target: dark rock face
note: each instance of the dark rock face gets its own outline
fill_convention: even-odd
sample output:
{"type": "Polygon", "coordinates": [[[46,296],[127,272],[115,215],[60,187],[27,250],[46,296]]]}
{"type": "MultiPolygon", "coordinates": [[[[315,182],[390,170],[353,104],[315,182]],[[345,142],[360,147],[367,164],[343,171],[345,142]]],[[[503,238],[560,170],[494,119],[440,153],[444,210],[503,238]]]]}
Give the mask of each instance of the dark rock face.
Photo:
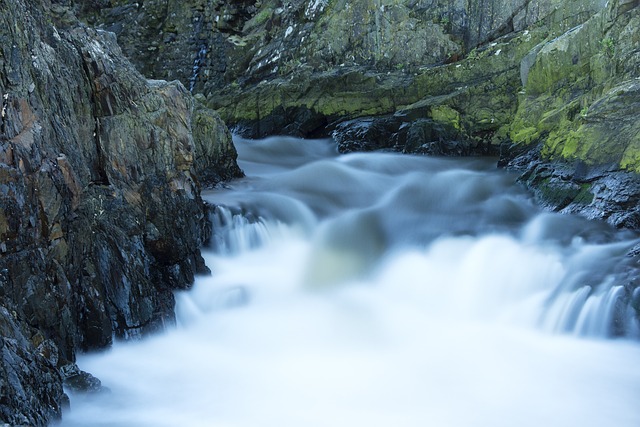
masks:
{"type": "Polygon", "coordinates": [[[340,152],[387,150],[409,153],[417,153],[438,156],[474,156],[493,155],[497,154],[497,149],[488,141],[470,141],[457,129],[453,125],[436,121],[430,118],[412,120],[402,114],[393,116],[363,118],[350,120],[339,123],[333,131],[332,136],[336,141],[340,152]]]}
{"type": "Polygon", "coordinates": [[[4,306],[0,308],[0,421],[12,425],[24,425],[35,426],[46,425],[49,421],[60,417],[64,396],[60,374],[54,365],[23,334],[24,326],[20,326],[14,316],[4,306]]]}
{"type": "Polygon", "coordinates": [[[207,184],[240,174],[228,133],[215,113],[200,106],[194,115],[194,100],[180,82],[146,81],[124,57],[112,33],[90,29],[79,23],[68,9],[47,0],[8,0],[0,3],[0,323],[2,327],[0,386],[0,423],[42,425],[59,415],[63,395],[58,370],[74,362],[76,352],[104,348],[114,339],[136,338],[173,324],[173,289],[188,287],[197,273],[207,272],[198,249],[208,232],[197,173],[202,173],[207,184]]]}
{"type": "Polygon", "coordinates": [[[531,189],[540,204],[551,210],[566,213],[578,214],[587,218],[605,221],[617,228],[625,228],[633,230],[640,230],[640,176],[636,173],[620,170],[615,164],[592,166],[578,160],[571,162],[548,162],[541,157],[541,145],[522,152],[505,152],[501,161],[502,165],[522,173],[520,180],[531,189]]]}
{"type": "Polygon", "coordinates": [[[243,21],[247,21],[247,15],[256,11],[253,1],[220,2],[215,0],[187,0],[106,1],[84,0],[74,0],[68,2],[83,20],[93,26],[101,28],[116,34],[125,54],[145,76],[166,80],[180,80],[190,90],[196,88],[198,92],[205,86],[218,87],[224,83],[224,77],[228,67],[228,52],[234,45],[226,41],[227,37],[237,32],[243,21]]]}

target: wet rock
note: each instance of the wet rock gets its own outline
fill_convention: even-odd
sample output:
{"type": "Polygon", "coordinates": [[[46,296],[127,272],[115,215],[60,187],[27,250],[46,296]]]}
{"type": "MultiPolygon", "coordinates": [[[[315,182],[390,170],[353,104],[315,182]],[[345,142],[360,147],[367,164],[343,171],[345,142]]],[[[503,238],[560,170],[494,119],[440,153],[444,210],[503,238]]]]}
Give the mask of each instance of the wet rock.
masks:
{"type": "Polygon", "coordinates": [[[540,44],[528,56],[529,60],[521,65],[527,68],[522,97],[509,134],[512,141],[522,145],[542,143],[542,156],[546,159],[572,163],[577,160],[583,161],[590,166],[611,165],[615,168],[640,172],[639,140],[640,128],[635,118],[640,110],[640,85],[638,81],[640,61],[637,54],[639,39],[632,35],[640,22],[640,8],[637,3],[623,2],[608,2],[607,7],[582,24],[553,39],[540,44]]]}
{"type": "Polygon", "coordinates": [[[195,174],[203,185],[214,185],[222,181],[229,180],[243,175],[236,162],[237,153],[233,145],[230,131],[217,113],[207,108],[197,101],[194,111],[192,122],[194,143],[196,152],[195,174]]]}
{"type": "Polygon", "coordinates": [[[631,35],[640,21],[640,8],[637,2],[608,2],[606,7],[580,25],[536,46],[520,66],[526,68],[521,97],[516,114],[510,126],[509,136],[518,148],[508,156],[508,165],[524,172],[522,180],[531,187],[541,202],[551,209],[569,213],[577,213],[589,218],[605,220],[617,227],[635,229],[640,227],[638,204],[640,200],[639,171],[639,141],[640,129],[636,118],[640,109],[640,87],[638,83],[640,60],[637,54],[639,39],[631,35]]]}
{"type": "Polygon", "coordinates": [[[340,123],[332,133],[332,136],[337,143],[338,149],[341,153],[355,152],[360,151],[372,151],[386,149],[401,149],[398,145],[398,131],[402,124],[401,121],[393,117],[386,117],[384,118],[366,118],[350,120],[340,123]]]}
{"type": "Polygon", "coordinates": [[[541,145],[523,153],[521,147],[509,162],[503,161],[507,167],[522,173],[520,180],[530,188],[541,205],[551,210],[581,215],[589,219],[603,220],[618,228],[636,230],[640,229],[640,176],[633,172],[621,170],[614,164],[590,166],[583,161],[565,162],[550,162],[541,156],[541,145]]]}
{"type": "Polygon", "coordinates": [[[50,420],[60,419],[62,407],[65,401],[60,375],[53,365],[44,357],[40,354],[23,334],[24,328],[8,310],[0,306],[0,422],[13,425],[46,426],[50,420]]]}
{"type": "Polygon", "coordinates": [[[393,116],[371,117],[346,121],[338,124],[332,134],[340,152],[388,150],[406,153],[422,154],[438,156],[472,156],[495,155],[497,151],[497,147],[492,146],[490,141],[479,141],[466,137],[459,128],[446,120],[438,120],[442,117],[411,120],[402,114],[393,116]]]}
{"type": "Polygon", "coordinates": [[[60,371],[64,385],[70,392],[75,393],[89,394],[96,393],[103,393],[111,391],[106,387],[104,387],[99,379],[88,373],[79,369],[79,367],[75,364],[69,364],[60,368],[60,371]]]}
{"type": "MultiPolygon", "coordinates": [[[[150,2],[130,17],[159,17],[159,28],[173,28],[177,34],[193,33],[201,24],[213,31],[182,49],[189,58],[182,62],[192,64],[203,46],[207,49],[206,60],[200,62],[195,90],[203,92],[209,105],[242,136],[259,137],[280,133],[299,136],[316,136],[333,133],[342,151],[382,149],[440,155],[492,154],[512,143],[530,147],[542,144],[540,159],[526,169],[535,170],[534,179],[525,178],[551,209],[582,212],[589,217],[606,218],[617,225],[632,226],[636,223],[632,195],[623,189],[628,183],[627,171],[638,172],[638,63],[638,2],[629,0],[605,2],[597,0],[485,1],[420,1],[398,2],[345,1],[239,2],[218,2],[208,7],[201,1],[193,0],[180,7],[169,1],[173,19],[158,12],[157,2],[150,2]],[[608,170],[609,182],[566,176],[575,163],[608,170]],[[609,193],[620,190],[630,202],[614,201],[608,208],[603,201],[617,198],[609,193]]],[[[121,33],[124,46],[140,46],[143,42],[131,36],[133,24],[121,33]]],[[[101,5],[94,21],[108,25],[109,5],[101,5]]],[[[145,58],[127,47],[128,54],[147,65],[145,58]]]]}
{"type": "MultiPolygon", "coordinates": [[[[113,33],[89,28],[74,18],[69,2],[11,0],[0,2],[0,253],[0,313],[2,332],[0,422],[41,426],[56,418],[65,399],[59,369],[73,363],[78,352],[108,347],[114,339],[135,339],[173,324],[174,290],[188,288],[197,274],[207,272],[199,248],[210,232],[197,174],[213,171],[204,181],[212,184],[240,173],[226,129],[213,112],[200,108],[194,116],[195,101],[181,82],[150,81],[138,73],[119,48],[113,33]],[[193,127],[202,125],[197,138],[193,127]]],[[[80,387],[94,389],[97,382],[80,372],[68,380],[80,387]]]]}

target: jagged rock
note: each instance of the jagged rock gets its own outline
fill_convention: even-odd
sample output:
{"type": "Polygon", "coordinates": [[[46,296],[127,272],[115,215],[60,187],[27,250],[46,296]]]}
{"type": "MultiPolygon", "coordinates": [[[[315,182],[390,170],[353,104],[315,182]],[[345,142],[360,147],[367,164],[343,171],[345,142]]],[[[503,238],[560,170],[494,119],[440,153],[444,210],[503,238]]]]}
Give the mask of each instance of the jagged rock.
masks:
{"type": "Polygon", "coordinates": [[[81,370],[79,368],[75,363],[60,367],[60,371],[64,385],[71,393],[76,393],[89,394],[111,392],[108,388],[103,386],[101,381],[91,374],[81,370]]]}
{"type": "Polygon", "coordinates": [[[542,203],[555,210],[580,214],[590,218],[603,219],[617,227],[636,229],[640,228],[640,214],[638,208],[640,197],[639,175],[640,169],[640,128],[637,118],[640,113],[640,57],[638,53],[640,46],[637,29],[640,24],[640,3],[636,1],[610,1],[606,7],[582,24],[535,47],[521,64],[526,70],[523,89],[517,112],[510,127],[509,136],[519,147],[518,152],[531,148],[530,152],[510,155],[511,166],[524,171],[523,181],[532,188],[542,203]]]}
{"type": "MultiPolygon", "coordinates": [[[[540,162],[551,168],[582,161],[591,168],[606,165],[610,174],[620,169],[639,172],[638,107],[638,2],[634,0],[597,0],[447,1],[337,0],[236,2],[192,0],[185,3],[167,2],[174,17],[159,12],[159,2],[145,2],[136,18],[159,17],[159,28],[173,28],[177,34],[192,34],[190,45],[182,44],[186,63],[198,66],[182,75],[183,82],[195,76],[194,90],[205,93],[208,104],[220,112],[222,118],[243,136],[260,137],[278,133],[302,136],[316,136],[333,132],[343,151],[378,148],[431,154],[490,153],[510,143],[533,146],[542,143],[540,162]],[[389,127],[389,118],[399,114],[405,118],[389,127]],[[195,29],[204,26],[212,30],[195,36],[195,29]],[[347,124],[359,123],[356,129],[347,130],[347,124]],[[183,25],[188,14],[190,25],[183,25]]],[[[552,198],[546,205],[570,211],[565,199],[577,195],[585,209],[576,209],[590,217],[615,218],[607,212],[618,208],[593,207],[603,198],[595,197],[595,181],[570,183],[552,178],[548,181],[530,181],[536,192],[554,182],[560,191],[543,192],[552,198]]],[[[134,32],[136,25],[130,24],[119,33],[130,55],[146,65],[134,32]]],[[[93,20],[107,26],[116,21],[108,15],[118,8],[102,5],[93,20]]],[[[629,219],[611,219],[616,224],[635,224],[629,219]]]]}
{"type": "Polygon", "coordinates": [[[150,81],[143,77],[123,55],[113,34],[81,25],[64,2],[9,0],[0,3],[0,280],[0,314],[12,313],[13,319],[2,333],[2,379],[0,422],[40,426],[59,415],[63,401],[62,380],[56,369],[74,362],[77,351],[105,348],[115,338],[135,338],[173,324],[174,289],[189,287],[197,273],[206,271],[199,249],[209,231],[197,173],[213,171],[204,181],[211,183],[240,174],[227,132],[215,113],[200,107],[194,117],[194,100],[180,82],[150,81]],[[207,125],[193,139],[194,118],[207,125]]]}
{"type": "Polygon", "coordinates": [[[195,164],[195,173],[202,184],[209,185],[214,185],[219,182],[243,175],[236,162],[237,153],[233,145],[231,133],[218,114],[197,102],[193,114],[192,121],[193,135],[197,157],[195,164]],[[216,140],[216,145],[210,142],[216,140]]]}
{"type": "Polygon", "coordinates": [[[434,118],[429,118],[412,120],[403,115],[363,118],[346,121],[338,124],[332,134],[340,152],[387,150],[409,153],[418,153],[439,156],[477,156],[495,154],[497,149],[489,143],[466,141],[460,130],[457,113],[451,110],[451,115],[444,117],[437,114],[441,110],[435,110],[434,118]]]}
{"type": "Polygon", "coordinates": [[[521,31],[543,19],[567,30],[577,20],[583,22],[603,5],[599,0],[493,0],[489,1],[399,0],[261,0],[226,1],[202,0],[162,0],[107,2],[88,0],[75,0],[76,8],[83,18],[116,33],[127,54],[146,75],[164,79],[180,79],[187,86],[208,94],[217,92],[224,83],[247,81],[253,83],[276,76],[285,76],[303,66],[317,72],[328,71],[338,66],[363,66],[376,71],[414,70],[464,56],[474,48],[512,32],[521,31]]]}
{"type": "Polygon", "coordinates": [[[591,166],[580,160],[569,162],[550,162],[542,157],[540,144],[537,147],[524,152],[508,155],[509,160],[504,160],[504,165],[523,174],[519,179],[530,188],[541,205],[551,210],[567,213],[578,214],[587,218],[605,221],[618,228],[640,229],[640,176],[633,172],[619,170],[615,164],[591,166]]]}
{"type": "Polygon", "coordinates": [[[527,69],[522,98],[510,129],[510,137],[515,143],[524,144],[543,142],[542,154],[545,158],[569,160],[580,159],[591,165],[600,164],[617,164],[620,168],[640,172],[640,126],[636,118],[640,111],[640,86],[638,70],[640,66],[640,58],[637,54],[640,44],[636,31],[640,22],[640,9],[637,2],[611,1],[607,7],[582,24],[552,40],[543,42],[533,50],[522,67],[527,69]]]}
{"type": "Polygon", "coordinates": [[[24,327],[20,326],[16,318],[4,307],[0,306],[0,423],[6,423],[10,425],[44,426],[51,420],[60,419],[62,408],[66,401],[62,386],[60,375],[56,369],[32,344],[23,334],[24,327]]]}

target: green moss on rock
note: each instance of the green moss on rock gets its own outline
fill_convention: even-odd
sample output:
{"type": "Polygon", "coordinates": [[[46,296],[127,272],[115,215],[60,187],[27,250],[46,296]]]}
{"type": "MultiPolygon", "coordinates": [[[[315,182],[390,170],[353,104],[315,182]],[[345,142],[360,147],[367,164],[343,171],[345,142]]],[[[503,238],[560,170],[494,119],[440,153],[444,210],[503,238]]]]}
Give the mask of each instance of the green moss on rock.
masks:
{"type": "Polygon", "coordinates": [[[431,111],[431,117],[434,121],[459,131],[461,130],[460,117],[459,112],[450,107],[446,105],[441,105],[434,107],[431,111]]]}
{"type": "Polygon", "coordinates": [[[602,164],[613,164],[623,169],[637,171],[639,166],[638,155],[638,135],[640,131],[637,118],[640,113],[640,94],[638,76],[640,56],[632,54],[640,49],[640,41],[630,36],[628,29],[631,22],[639,22],[640,7],[623,7],[617,2],[610,2],[607,7],[583,24],[548,42],[534,52],[535,60],[527,64],[528,70],[523,96],[512,124],[510,135],[515,144],[528,144],[535,140],[543,140],[542,156],[552,159],[581,160],[591,165],[602,164]]]}

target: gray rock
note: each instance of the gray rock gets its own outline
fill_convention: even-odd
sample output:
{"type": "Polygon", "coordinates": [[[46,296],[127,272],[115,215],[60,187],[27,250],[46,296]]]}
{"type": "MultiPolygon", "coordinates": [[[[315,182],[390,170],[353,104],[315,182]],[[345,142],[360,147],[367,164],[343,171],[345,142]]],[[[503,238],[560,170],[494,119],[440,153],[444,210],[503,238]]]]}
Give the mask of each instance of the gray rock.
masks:
{"type": "MultiPolygon", "coordinates": [[[[0,325],[2,329],[0,381],[0,423],[42,426],[59,416],[64,397],[59,369],[73,363],[78,352],[106,348],[116,339],[135,339],[174,323],[174,289],[189,288],[195,274],[207,272],[199,250],[209,231],[197,174],[213,171],[204,181],[211,184],[240,174],[226,129],[213,112],[199,107],[198,117],[207,117],[205,126],[194,140],[194,99],[180,82],[150,81],[143,77],[124,56],[113,33],[91,29],[78,22],[68,5],[44,0],[9,0],[0,2],[0,214],[0,325]]],[[[90,390],[100,386],[89,374],[79,373],[66,379],[66,384],[90,390]]]]}

